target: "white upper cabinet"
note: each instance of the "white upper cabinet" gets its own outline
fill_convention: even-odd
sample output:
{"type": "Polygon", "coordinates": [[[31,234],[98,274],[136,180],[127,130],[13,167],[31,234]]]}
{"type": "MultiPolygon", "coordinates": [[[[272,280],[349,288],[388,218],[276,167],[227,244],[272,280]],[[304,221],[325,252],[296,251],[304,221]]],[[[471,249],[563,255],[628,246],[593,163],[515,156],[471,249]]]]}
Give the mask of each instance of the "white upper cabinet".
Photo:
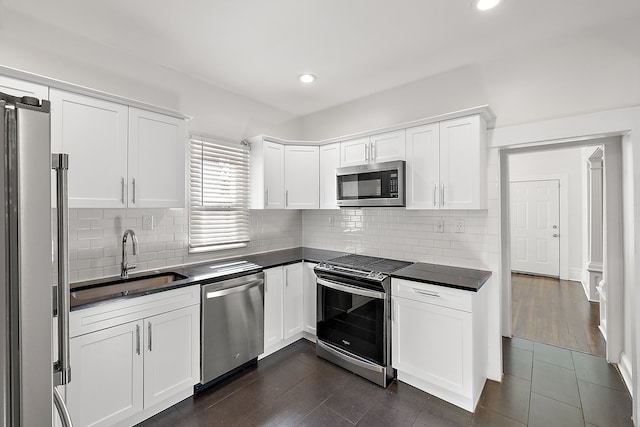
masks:
{"type": "Polygon", "coordinates": [[[440,183],[442,191],[442,197],[441,209],[486,209],[487,203],[487,193],[486,159],[487,155],[486,130],[486,125],[479,115],[446,121],[440,123],[440,183]]]}
{"type": "Polygon", "coordinates": [[[319,152],[320,174],[319,182],[320,200],[319,205],[320,209],[338,209],[336,197],[336,169],[340,167],[340,142],[321,146],[319,152]]]}
{"type": "Polygon", "coordinates": [[[289,209],[317,209],[319,206],[319,199],[318,195],[319,185],[319,147],[315,146],[285,146],[285,207],[289,209]]]}
{"type": "Polygon", "coordinates": [[[280,144],[260,139],[251,142],[250,161],[251,209],[311,209],[318,208],[319,202],[318,194],[319,184],[319,148],[315,146],[297,146],[280,144]]]}
{"type": "Polygon", "coordinates": [[[407,165],[407,209],[485,209],[487,204],[486,195],[487,180],[486,173],[486,122],[478,115],[470,116],[412,128],[406,129],[407,165]]]}
{"type": "Polygon", "coordinates": [[[361,165],[369,163],[375,163],[402,160],[405,160],[405,130],[403,130],[384,133],[362,138],[341,142],[341,167],[361,165]]]}
{"type": "Polygon", "coordinates": [[[49,99],[49,87],[34,83],[16,79],[4,76],[0,76],[0,92],[14,96],[20,97],[25,96],[29,96],[41,99],[49,99]]]}
{"type": "Polygon", "coordinates": [[[130,190],[129,195],[129,207],[181,207],[185,205],[185,172],[186,130],[184,120],[135,108],[129,108],[129,129],[128,170],[130,190]]]}
{"type": "Polygon", "coordinates": [[[405,129],[401,130],[370,136],[370,162],[375,163],[394,161],[405,160],[405,129]]]}
{"type": "Polygon", "coordinates": [[[439,123],[406,129],[406,152],[407,156],[406,167],[406,209],[437,209],[439,201],[439,123]]]}
{"type": "Polygon", "coordinates": [[[370,156],[369,137],[365,137],[352,140],[346,141],[340,143],[341,153],[340,162],[342,167],[344,167],[368,164],[370,156]]]}
{"type": "Polygon", "coordinates": [[[58,90],[51,88],[51,134],[52,152],[69,153],[69,207],[74,208],[168,207],[184,207],[186,135],[184,120],[133,108],[120,104],[58,90]]]}
{"type": "Polygon", "coordinates": [[[127,152],[128,130],[128,107],[124,105],[66,92],[51,88],[51,146],[52,152],[68,153],[69,157],[68,187],[69,195],[69,208],[119,208],[127,206],[127,152]]]}

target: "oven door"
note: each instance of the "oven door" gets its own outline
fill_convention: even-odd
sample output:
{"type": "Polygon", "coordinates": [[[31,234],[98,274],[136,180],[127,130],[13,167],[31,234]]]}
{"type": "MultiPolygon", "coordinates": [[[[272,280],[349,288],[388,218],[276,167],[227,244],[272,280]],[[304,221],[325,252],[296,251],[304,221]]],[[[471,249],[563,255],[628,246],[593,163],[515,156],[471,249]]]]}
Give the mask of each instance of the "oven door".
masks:
{"type": "Polygon", "coordinates": [[[333,345],[346,351],[383,366],[386,364],[386,345],[387,335],[385,327],[385,319],[387,315],[388,303],[385,293],[355,287],[342,283],[318,277],[317,282],[318,303],[317,324],[317,336],[319,340],[333,345]]]}

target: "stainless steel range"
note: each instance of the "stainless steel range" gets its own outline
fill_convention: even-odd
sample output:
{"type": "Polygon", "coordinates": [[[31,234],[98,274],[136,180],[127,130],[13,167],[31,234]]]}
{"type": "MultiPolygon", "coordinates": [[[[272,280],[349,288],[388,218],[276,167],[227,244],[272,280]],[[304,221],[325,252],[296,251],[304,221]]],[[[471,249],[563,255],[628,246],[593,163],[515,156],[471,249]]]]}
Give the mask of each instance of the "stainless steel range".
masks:
{"type": "Polygon", "coordinates": [[[360,255],[346,255],[318,264],[314,269],[317,279],[318,304],[317,309],[317,355],[349,370],[385,388],[396,375],[391,365],[391,333],[390,316],[391,311],[390,273],[411,264],[407,262],[360,255]]]}

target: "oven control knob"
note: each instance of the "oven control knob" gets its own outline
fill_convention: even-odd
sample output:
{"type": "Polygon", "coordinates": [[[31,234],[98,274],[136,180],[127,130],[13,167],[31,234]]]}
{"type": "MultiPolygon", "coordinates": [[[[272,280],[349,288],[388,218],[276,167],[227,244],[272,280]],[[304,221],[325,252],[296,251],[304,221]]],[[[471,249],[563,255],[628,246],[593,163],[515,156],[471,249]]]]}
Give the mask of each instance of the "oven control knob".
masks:
{"type": "Polygon", "coordinates": [[[381,280],[384,278],[384,274],[380,272],[380,273],[377,274],[377,278],[381,280]]]}

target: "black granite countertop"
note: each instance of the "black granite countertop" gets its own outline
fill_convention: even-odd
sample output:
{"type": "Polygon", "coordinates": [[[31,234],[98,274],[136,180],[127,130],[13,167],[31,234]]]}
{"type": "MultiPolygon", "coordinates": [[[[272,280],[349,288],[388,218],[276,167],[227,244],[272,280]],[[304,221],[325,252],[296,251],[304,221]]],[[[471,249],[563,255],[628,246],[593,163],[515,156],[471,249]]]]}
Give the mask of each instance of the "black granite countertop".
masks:
{"type": "Polygon", "coordinates": [[[71,283],[71,311],[101,304],[118,299],[136,297],[187,286],[207,284],[217,282],[264,269],[291,264],[302,261],[313,262],[317,263],[346,254],[341,252],[302,247],[289,249],[241,256],[232,258],[207,261],[201,263],[130,274],[130,282],[142,277],[157,276],[170,272],[174,272],[186,277],[182,279],[143,290],[84,299],[77,299],[74,292],[82,289],[95,288],[116,282],[120,282],[119,277],[108,277],[81,282],[71,283]],[[259,266],[255,270],[215,277],[210,267],[216,265],[241,260],[251,262],[259,266]]]}
{"type": "Polygon", "coordinates": [[[447,287],[476,292],[485,284],[490,277],[492,273],[488,271],[471,269],[441,265],[424,263],[416,263],[396,271],[391,274],[392,278],[398,278],[447,287]]]}

